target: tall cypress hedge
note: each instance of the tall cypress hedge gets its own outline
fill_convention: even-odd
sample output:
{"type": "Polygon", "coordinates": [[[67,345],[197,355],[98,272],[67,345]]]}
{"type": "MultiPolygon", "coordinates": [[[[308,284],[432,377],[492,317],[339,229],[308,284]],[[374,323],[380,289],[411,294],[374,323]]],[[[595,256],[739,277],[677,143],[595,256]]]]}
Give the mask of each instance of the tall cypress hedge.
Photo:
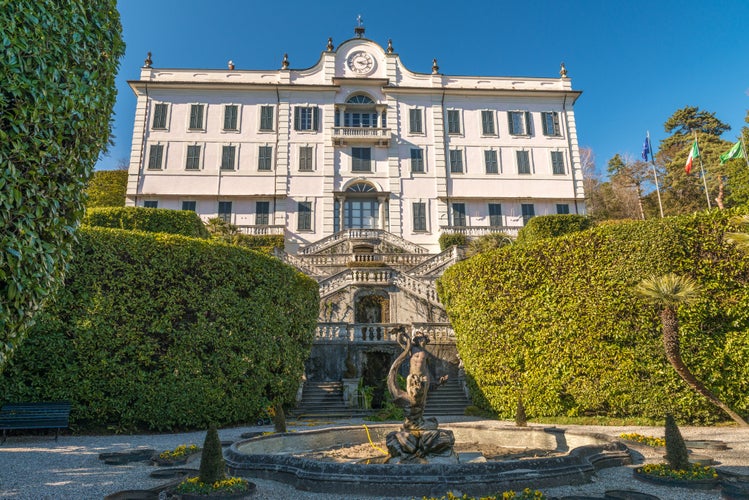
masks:
{"type": "Polygon", "coordinates": [[[167,233],[200,238],[208,238],[210,235],[200,217],[193,211],[138,207],[100,207],[88,209],[82,221],[83,225],[99,227],[136,230],[148,232],[167,233]]]}
{"type": "Polygon", "coordinates": [[[119,430],[144,429],[161,430],[206,428],[211,422],[220,425],[247,422],[273,402],[292,402],[310,351],[318,310],[318,288],[316,282],[270,256],[219,242],[172,235],[99,228],[81,228],[69,274],[55,301],[46,308],[0,379],[0,401],[70,400],[75,404],[71,415],[75,428],[114,427],[119,430]]]}
{"type": "Polygon", "coordinates": [[[590,415],[662,417],[669,411],[683,421],[706,422],[722,419],[723,415],[685,385],[664,358],[657,310],[632,293],[635,285],[645,277],[671,272],[693,276],[706,292],[696,304],[678,309],[684,359],[693,372],[725,401],[746,416],[749,406],[749,258],[721,238],[734,212],[717,211],[681,217],[603,225],[588,231],[514,245],[478,255],[447,270],[437,285],[456,333],[459,350],[477,402],[510,419],[521,396],[529,416],[590,415]]]}

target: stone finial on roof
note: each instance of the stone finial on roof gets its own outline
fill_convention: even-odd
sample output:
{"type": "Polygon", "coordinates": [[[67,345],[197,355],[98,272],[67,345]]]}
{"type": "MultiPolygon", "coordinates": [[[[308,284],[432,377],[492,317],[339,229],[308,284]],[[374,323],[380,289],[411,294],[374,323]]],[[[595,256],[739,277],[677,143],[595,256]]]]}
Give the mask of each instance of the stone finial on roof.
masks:
{"type": "Polygon", "coordinates": [[[392,39],[389,39],[388,42],[387,49],[387,53],[392,55],[393,51],[392,39]]]}
{"type": "Polygon", "coordinates": [[[438,74],[439,70],[439,67],[437,63],[437,59],[435,58],[433,59],[432,70],[432,74],[438,74]]]}
{"type": "Polygon", "coordinates": [[[332,42],[332,37],[329,37],[328,39],[327,46],[327,50],[328,52],[332,52],[334,49],[333,40],[332,42]]]}
{"type": "Polygon", "coordinates": [[[151,68],[152,66],[152,53],[149,51],[145,60],[144,61],[144,65],[143,67],[147,68],[151,68]]]}
{"type": "Polygon", "coordinates": [[[234,70],[235,68],[235,66],[232,60],[229,60],[228,63],[228,69],[230,70],[234,70]]]}
{"type": "Polygon", "coordinates": [[[567,78],[567,70],[563,61],[560,65],[560,77],[563,78],[567,78]]]}
{"type": "Polygon", "coordinates": [[[280,68],[284,70],[288,69],[289,65],[288,55],[289,54],[285,53],[282,62],[282,68],[280,68]]]}

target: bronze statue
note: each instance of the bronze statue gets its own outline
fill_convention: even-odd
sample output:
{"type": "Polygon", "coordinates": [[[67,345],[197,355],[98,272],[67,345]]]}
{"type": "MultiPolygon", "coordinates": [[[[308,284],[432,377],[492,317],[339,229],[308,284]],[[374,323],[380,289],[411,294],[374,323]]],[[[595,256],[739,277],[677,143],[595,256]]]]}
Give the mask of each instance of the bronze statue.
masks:
{"type": "Polygon", "coordinates": [[[390,457],[387,461],[412,462],[427,462],[427,456],[439,455],[453,457],[454,437],[452,431],[438,429],[438,421],[434,418],[425,419],[423,415],[429,391],[437,388],[447,380],[447,375],[441,377],[437,383],[433,383],[427,365],[427,353],[425,347],[429,340],[423,333],[416,331],[410,337],[403,326],[397,329],[397,340],[404,350],[395,360],[389,371],[388,378],[388,388],[393,397],[395,405],[409,408],[401,431],[392,432],[385,438],[390,457]],[[399,368],[410,354],[409,374],[406,378],[406,390],[401,389],[396,382],[399,368]]]}

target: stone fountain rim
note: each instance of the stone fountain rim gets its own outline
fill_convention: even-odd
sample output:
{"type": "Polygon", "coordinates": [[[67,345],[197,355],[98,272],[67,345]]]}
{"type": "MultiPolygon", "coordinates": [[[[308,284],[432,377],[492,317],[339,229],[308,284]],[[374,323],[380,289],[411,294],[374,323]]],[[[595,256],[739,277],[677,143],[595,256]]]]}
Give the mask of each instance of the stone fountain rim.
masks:
{"type": "MultiPolygon", "coordinates": [[[[602,468],[630,464],[631,460],[627,447],[619,441],[607,435],[553,426],[539,426],[517,427],[479,421],[449,423],[440,428],[471,428],[522,433],[544,433],[592,438],[602,443],[593,445],[583,445],[570,449],[566,455],[553,457],[480,463],[438,464],[359,464],[328,462],[282,454],[249,454],[240,452],[239,448],[248,442],[333,432],[360,428],[362,424],[329,427],[299,432],[260,436],[235,443],[226,451],[226,462],[232,474],[269,479],[284,482],[302,490],[343,494],[355,491],[360,494],[381,495],[443,495],[450,490],[457,490],[471,494],[495,493],[504,489],[539,488],[588,482],[595,471],[602,468]]],[[[401,424],[376,424],[366,426],[371,430],[396,430],[401,424]]]]}

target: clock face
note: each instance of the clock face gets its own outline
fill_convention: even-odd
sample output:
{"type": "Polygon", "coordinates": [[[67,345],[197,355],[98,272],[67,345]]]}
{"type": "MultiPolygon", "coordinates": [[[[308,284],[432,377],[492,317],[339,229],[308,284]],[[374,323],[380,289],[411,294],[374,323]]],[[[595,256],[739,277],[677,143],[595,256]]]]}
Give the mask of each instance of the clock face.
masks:
{"type": "Polygon", "coordinates": [[[348,65],[351,70],[357,73],[362,74],[367,74],[373,69],[374,65],[374,61],[371,55],[367,53],[362,51],[358,51],[350,55],[348,59],[348,65]]]}

